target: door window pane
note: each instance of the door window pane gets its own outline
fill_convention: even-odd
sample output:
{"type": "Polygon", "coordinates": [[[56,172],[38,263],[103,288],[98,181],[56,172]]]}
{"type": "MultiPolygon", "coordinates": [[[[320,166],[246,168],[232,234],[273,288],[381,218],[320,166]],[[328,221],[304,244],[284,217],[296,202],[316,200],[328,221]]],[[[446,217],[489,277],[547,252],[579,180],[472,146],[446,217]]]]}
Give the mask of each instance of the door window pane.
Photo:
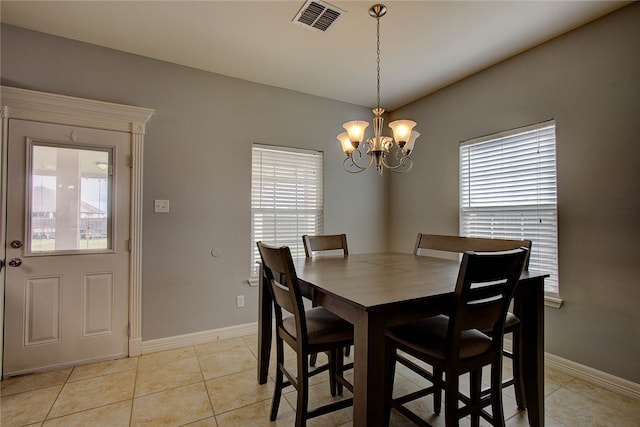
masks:
{"type": "Polygon", "coordinates": [[[49,253],[59,251],[99,251],[111,249],[112,161],[111,149],[89,149],[35,142],[31,142],[29,161],[29,205],[27,235],[29,253],[49,253]]]}

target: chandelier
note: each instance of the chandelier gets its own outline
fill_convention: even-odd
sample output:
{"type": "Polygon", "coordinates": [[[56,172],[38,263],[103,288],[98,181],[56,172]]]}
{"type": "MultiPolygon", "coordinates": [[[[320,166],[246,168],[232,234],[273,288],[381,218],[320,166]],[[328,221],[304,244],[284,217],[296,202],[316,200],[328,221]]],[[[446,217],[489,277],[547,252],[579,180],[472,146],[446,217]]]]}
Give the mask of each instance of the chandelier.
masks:
{"type": "Polygon", "coordinates": [[[341,144],[346,157],[343,163],[344,168],[347,172],[354,173],[362,172],[375,163],[377,171],[381,176],[385,168],[395,172],[408,172],[414,164],[410,156],[417,138],[420,134],[412,129],[416,126],[416,122],[411,120],[396,120],[388,124],[393,132],[393,138],[381,135],[384,120],[382,116],[385,110],[380,107],[380,18],[386,14],[387,9],[385,5],[375,4],[369,10],[369,16],[376,18],[377,28],[377,107],[372,110],[375,116],[373,120],[374,136],[366,140],[366,153],[369,157],[368,163],[364,164],[367,160],[362,160],[364,156],[362,143],[366,129],[370,124],[365,121],[350,121],[342,124],[346,131],[336,136],[341,144]],[[395,143],[397,147],[393,155],[389,155],[395,143]]]}

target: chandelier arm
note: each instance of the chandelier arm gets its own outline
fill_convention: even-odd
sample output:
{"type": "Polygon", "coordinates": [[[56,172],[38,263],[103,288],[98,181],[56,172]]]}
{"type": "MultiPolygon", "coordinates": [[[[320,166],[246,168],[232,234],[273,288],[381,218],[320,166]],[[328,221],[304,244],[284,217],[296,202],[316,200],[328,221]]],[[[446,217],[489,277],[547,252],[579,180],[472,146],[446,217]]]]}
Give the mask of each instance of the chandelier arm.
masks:
{"type": "Polygon", "coordinates": [[[343,166],[344,170],[348,172],[353,174],[361,172],[365,170],[364,168],[360,168],[353,160],[351,157],[346,157],[343,162],[343,166]],[[353,166],[354,166],[358,169],[353,170],[353,166]]]}
{"type": "Polygon", "coordinates": [[[407,158],[408,162],[404,162],[394,167],[388,167],[389,170],[395,173],[404,173],[408,172],[412,169],[413,163],[412,159],[408,159],[407,158]]]}
{"type": "MultiPolygon", "coordinates": [[[[358,167],[363,169],[363,170],[368,168],[372,165],[373,161],[373,157],[371,156],[369,156],[369,160],[366,166],[362,167],[362,166],[357,165],[358,167]]],[[[358,158],[362,158],[364,157],[361,150],[359,149],[360,150],[356,150],[353,152],[358,154],[358,158]]],[[[370,148],[371,147],[371,143],[368,141],[367,140],[367,144],[370,148]]],[[[367,153],[368,154],[369,154],[368,150],[367,153]]]]}
{"type": "Polygon", "coordinates": [[[361,150],[354,150],[351,156],[345,158],[343,162],[343,166],[346,171],[352,173],[356,173],[361,172],[365,170],[370,167],[373,162],[373,158],[370,156],[369,160],[366,166],[360,166],[353,155],[357,154],[357,158],[360,159],[363,157],[361,150]],[[352,169],[355,167],[357,170],[352,169]]]}
{"type": "Polygon", "coordinates": [[[399,173],[403,173],[407,172],[412,169],[413,164],[413,160],[408,156],[403,155],[399,160],[398,164],[392,167],[386,160],[386,155],[382,160],[384,167],[394,172],[399,173]]]}
{"type": "Polygon", "coordinates": [[[412,169],[413,165],[413,160],[409,157],[405,157],[405,159],[403,163],[405,163],[408,165],[407,168],[401,171],[396,171],[399,173],[403,173],[408,172],[412,169]]]}
{"type": "Polygon", "coordinates": [[[411,160],[410,155],[410,153],[406,155],[402,149],[397,149],[394,154],[395,158],[400,164],[404,164],[407,160],[411,160]]]}
{"type": "Polygon", "coordinates": [[[349,157],[348,157],[344,159],[343,163],[343,167],[347,172],[352,173],[358,173],[363,171],[367,169],[371,162],[366,166],[361,166],[356,163],[353,158],[349,157]]]}

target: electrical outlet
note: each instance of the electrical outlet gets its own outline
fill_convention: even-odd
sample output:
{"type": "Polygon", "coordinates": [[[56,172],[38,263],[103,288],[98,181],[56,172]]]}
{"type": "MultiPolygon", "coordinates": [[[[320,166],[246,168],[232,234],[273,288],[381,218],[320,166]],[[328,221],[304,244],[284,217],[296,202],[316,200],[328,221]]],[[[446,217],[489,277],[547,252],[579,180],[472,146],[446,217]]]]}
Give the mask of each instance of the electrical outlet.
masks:
{"type": "Polygon", "coordinates": [[[243,307],[244,307],[245,303],[244,295],[238,295],[236,298],[236,305],[238,308],[243,307]]]}
{"type": "Polygon", "coordinates": [[[154,200],[154,212],[157,213],[168,213],[169,211],[169,200],[154,200]]]}

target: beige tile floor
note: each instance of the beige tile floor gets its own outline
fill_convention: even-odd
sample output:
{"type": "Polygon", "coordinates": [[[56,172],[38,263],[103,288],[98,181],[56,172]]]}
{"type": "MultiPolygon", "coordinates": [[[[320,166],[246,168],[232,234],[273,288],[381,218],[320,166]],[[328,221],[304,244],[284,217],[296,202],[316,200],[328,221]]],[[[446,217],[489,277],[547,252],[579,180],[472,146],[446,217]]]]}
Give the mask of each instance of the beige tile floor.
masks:
{"type": "MultiPolygon", "coordinates": [[[[140,356],[13,378],[1,381],[0,408],[2,427],[21,426],[63,427],[83,426],[199,426],[292,426],[294,421],[295,391],[287,391],[281,403],[277,420],[273,423],[268,422],[273,386],[271,379],[266,385],[258,385],[256,379],[256,336],[252,335],[140,356]]],[[[615,394],[547,367],[545,374],[546,425],[551,427],[578,426],[640,426],[640,402],[615,394]]],[[[517,410],[511,389],[504,391],[505,415],[508,427],[526,426],[526,412],[517,410]]],[[[311,420],[309,426],[352,426],[351,407],[311,420]]],[[[326,374],[312,378],[310,407],[331,400],[326,374]]],[[[420,386],[421,380],[399,366],[396,379],[396,392],[410,391],[420,386]]],[[[444,416],[432,416],[431,401],[413,402],[414,408],[435,426],[444,426],[444,416]]],[[[402,416],[394,412],[392,416],[392,426],[411,425],[402,416]]],[[[469,425],[464,419],[461,425],[469,425]]]]}

